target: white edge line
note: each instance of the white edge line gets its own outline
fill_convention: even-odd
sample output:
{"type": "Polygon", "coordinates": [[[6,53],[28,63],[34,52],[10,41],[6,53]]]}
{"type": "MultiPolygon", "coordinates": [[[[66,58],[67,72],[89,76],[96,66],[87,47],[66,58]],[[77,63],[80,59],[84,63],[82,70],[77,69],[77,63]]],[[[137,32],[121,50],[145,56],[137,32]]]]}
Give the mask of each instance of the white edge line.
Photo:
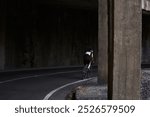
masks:
{"type": "Polygon", "coordinates": [[[59,74],[67,73],[80,72],[80,70],[76,71],[78,70],[74,71],[76,70],[72,71],[66,72],[59,72],[48,74],[36,75],[23,77],[15,79],[2,81],[1,80],[0,84],[5,83],[6,83],[19,80],[32,78],[36,77],[45,76],[49,76],[59,74]]]}
{"type": "Polygon", "coordinates": [[[43,100],[48,100],[53,94],[62,89],[66,87],[74,84],[79,83],[86,81],[91,80],[97,77],[91,77],[93,78],[83,79],[85,80],[80,80],[75,82],[69,83],[58,88],[53,90],[46,95],[43,100]]]}

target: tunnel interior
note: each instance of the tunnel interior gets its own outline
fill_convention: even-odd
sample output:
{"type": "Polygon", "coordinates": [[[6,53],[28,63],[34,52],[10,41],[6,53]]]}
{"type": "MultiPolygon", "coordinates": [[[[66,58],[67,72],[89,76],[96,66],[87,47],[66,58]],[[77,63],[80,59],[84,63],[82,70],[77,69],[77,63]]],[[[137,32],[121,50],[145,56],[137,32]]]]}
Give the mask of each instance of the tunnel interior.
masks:
{"type": "MultiPolygon", "coordinates": [[[[94,52],[94,60],[97,66],[98,36],[98,10],[97,6],[98,4],[98,0],[36,0],[0,0],[0,47],[0,70],[18,69],[25,68],[53,67],[54,66],[74,66],[83,64],[83,55],[84,51],[88,48],[93,48],[94,52]]],[[[142,64],[150,64],[150,12],[143,12],[142,19],[142,64]]]]}
{"type": "Polygon", "coordinates": [[[143,11],[142,20],[142,61],[141,61],[143,65],[148,65],[149,67],[150,63],[150,12],[143,11]]]}
{"type": "Polygon", "coordinates": [[[86,2],[83,0],[72,0],[72,3],[68,0],[42,0],[44,1],[36,0],[7,0],[7,3],[5,0],[1,0],[2,5],[1,6],[3,12],[1,16],[1,24],[2,25],[1,32],[3,32],[3,39],[4,47],[3,55],[4,69],[9,69],[32,68],[44,67],[61,66],[67,66],[82,65],[83,63],[82,57],[85,49],[89,48],[93,48],[94,52],[95,64],[97,63],[97,50],[98,20],[98,16],[97,4],[97,0],[95,1],[87,0],[86,2]]]}

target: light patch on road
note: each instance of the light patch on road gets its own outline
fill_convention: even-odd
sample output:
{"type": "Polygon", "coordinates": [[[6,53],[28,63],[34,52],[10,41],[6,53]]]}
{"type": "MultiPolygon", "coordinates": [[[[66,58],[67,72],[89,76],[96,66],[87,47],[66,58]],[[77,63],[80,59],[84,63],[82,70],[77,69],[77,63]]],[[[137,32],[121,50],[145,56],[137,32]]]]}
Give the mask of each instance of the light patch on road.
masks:
{"type": "Polygon", "coordinates": [[[75,82],[69,83],[58,88],[53,90],[45,96],[43,100],[48,100],[53,94],[62,89],[67,87],[68,86],[78,83],[79,83],[91,80],[95,78],[96,77],[91,77],[93,78],[83,79],[85,80],[80,80],[75,82]]]}

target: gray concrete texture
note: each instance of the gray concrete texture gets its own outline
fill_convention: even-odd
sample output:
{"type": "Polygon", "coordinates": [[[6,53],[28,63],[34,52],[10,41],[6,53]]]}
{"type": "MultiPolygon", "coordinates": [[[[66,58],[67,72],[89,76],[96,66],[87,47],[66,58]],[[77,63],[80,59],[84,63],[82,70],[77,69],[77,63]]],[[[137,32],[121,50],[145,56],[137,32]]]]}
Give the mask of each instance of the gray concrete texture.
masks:
{"type": "Polygon", "coordinates": [[[113,88],[112,95],[112,99],[128,99],[126,100],[133,99],[140,99],[140,84],[141,76],[140,78],[141,64],[141,55],[142,29],[142,20],[141,1],[139,0],[116,0],[114,3],[114,25],[113,30],[114,28],[113,48],[113,69],[112,67],[113,75],[109,77],[113,77],[112,82],[113,80],[112,90],[113,88]],[[132,84],[134,81],[134,87],[133,84],[132,84]]]}
{"type": "MultiPolygon", "coordinates": [[[[98,85],[97,83],[97,79],[94,79],[89,82],[79,86],[75,88],[75,99],[78,100],[107,100],[107,94],[108,88],[107,90],[107,85],[105,84],[98,85]]],[[[142,74],[141,76],[142,78],[140,88],[140,100],[150,100],[150,70],[146,69],[148,70],[142,70],[142,74]]],[[[133,81],[132,84],[134,86],[135,86],[133,81]]],[[[133,90],[132,91],[133,93],[133,90]]]]}
{"type": "Polygon", "coordinates": [[[150,70],[143,70],[142,73],[141,88],[141,99],[146,100],[150,100],[150,70]]]}
{"type": "Polygon", "coordinates": [[[76,100],[107,100],[107,87],[105,86],[100,86],[96,85],[98,86],[81,86],[77,87],[75,97],[76,100]]]}
{"type": "Polygon", "coordinates": [[[147,10],[145,11],[150,11],[150,0],[141,0],[142,4],[142,9],[147,10]]]}

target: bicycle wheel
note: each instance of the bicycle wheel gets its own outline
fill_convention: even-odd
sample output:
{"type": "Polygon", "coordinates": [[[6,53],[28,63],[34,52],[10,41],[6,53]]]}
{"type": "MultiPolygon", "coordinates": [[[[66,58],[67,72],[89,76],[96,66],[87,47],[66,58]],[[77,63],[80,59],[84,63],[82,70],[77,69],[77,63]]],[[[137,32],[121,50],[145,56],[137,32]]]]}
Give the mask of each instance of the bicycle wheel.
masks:
{"type": "Polygon", "coordinates": [[[82,78],[84,79],[88,78],[88,65],[85,65],[82,71],[82,78]]]}

